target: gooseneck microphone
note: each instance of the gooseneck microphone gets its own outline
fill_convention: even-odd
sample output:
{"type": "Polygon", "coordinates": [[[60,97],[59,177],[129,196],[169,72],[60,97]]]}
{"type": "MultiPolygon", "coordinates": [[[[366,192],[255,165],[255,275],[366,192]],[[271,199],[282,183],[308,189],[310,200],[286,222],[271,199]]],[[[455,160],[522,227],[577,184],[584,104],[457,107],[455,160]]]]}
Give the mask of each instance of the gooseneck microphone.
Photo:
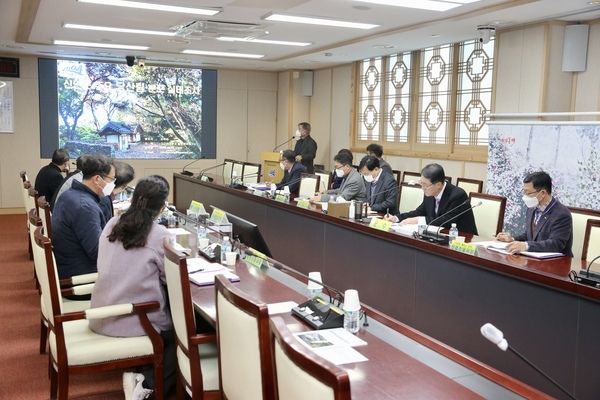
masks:
{"type": "Polygon", "coordinates": [[[507,349],[511,350],[511,351],[539,373],[547,379],[567,395],[571,399],[576,399],[573,395],[564,388],[557,382],[545,373],[538,367],[526,358],[515,349],[511,346],[508,343],[504,337],[502,332],[490,323],[485,323],[480,329],[482,335],[491,342],[497,345],[501,350],[506,351],[507,349]]]}
{"type": "Polygon", "coordinates": [[[272,266],[276,269],[284,272],[293,274],[307,280],[322,286],[327,289],[335,293],[337,296],[333,297],[329,294],[331,304],[335,304],[336,298],[338,301],[338,306],[343,302],[344,298],[343,294],[338,290],[317,280],[313,279],[306,275],[289,268],[285,267],[281,264],[275,261],[272,266]]]}
{"type": "Polygon", "coordinates": [[[596,272],[590,270],[591,266],[594,262],[600,258],[600,256],[597,256],[588,263],[587,269],[585,272],[582,268],[578,274],[574,271],[571,271],[569,275],[573,281],[583,284],[598,288],[600,288],[600,275],[596,272]]]}
{"type": "Polygon", "coordinates": [[[200,160],[205,158],[205,156],[204,155],[199,158],[194,160],[183,167],[181,173],[183,175],[189,176],[193,176],[193,173],[189,171],[186,170],[187,167],[195,163],[200,160]]]}
{"type": "Polygon", "coordinates": [[[243,183],[243,179],[257,177],[262,177],[262,174],[258,173],[254,173],[250,174],[247,174],[241,177],[235,177],[231,182],[229,186],[229,187],[242,190],[246,190],[248,189],[243,183]]]}
{"type": "MultiPolygon", "coordinates": [[[[464,202],[455,207],[439,216],[435,218],[427,224],[422,234],[417,235],[420,239],[429,241],[434,243],[441,244],[447,244],[449,241],[449,237],[446,235],[440,237],[439,229],[436,230],[436,234],[432,237],[428,232],[429,226],[434,222],[444,217],[466,204],[471,200],[467,198],[464,202]]],[[[478,203],[466,209],[449,219],[443,222],[447,223],[454,220],[460,216],[476,207],[482,205],[482,201],[479,201],[478,203]]]]}
{"type": "Polygon", "coordinates": [[[213,182],[211,181],[215,180],[211,177],[204,177],[204,173],[207,171],[223,166],[227,163],[225,162],[224,162],[217,165],[201,170],[197,178],[203,180],[203,178],[206,178],[209,182],[213,182]]]}
{"type": "Polygon", "coordinates": [[[294,136],[293,135],[290,139],[283,143],[277,146],[273,149],[273,152],[279,148],[285,145],[291,141],[296,137],[294,136]]]}

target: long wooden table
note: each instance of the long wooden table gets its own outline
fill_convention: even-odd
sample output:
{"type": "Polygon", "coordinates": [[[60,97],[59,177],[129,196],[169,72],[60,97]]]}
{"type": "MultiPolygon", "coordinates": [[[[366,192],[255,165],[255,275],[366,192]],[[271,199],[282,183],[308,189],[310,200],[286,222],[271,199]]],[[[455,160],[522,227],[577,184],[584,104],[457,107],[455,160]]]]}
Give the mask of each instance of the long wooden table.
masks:
{"type": "Polygon", "coordinates": [[[455,252],[448,248],[394,233],[373,230],[365,224],[325,215],[316,210],[306,210],[224,186],[217,176],[212,184],[174,173],[174,194],[176,208],[185,211],[192,199],[213,205],[256,223],[260,228],[275,258],[303,273],[318,270],[326,283],[341,290],[353,288],[359,291],[362,302],[392,323],[398,321],[478,360],[558,398],[564,398],[564,394],[536,372],[510,353],[504,353],[481,336],[479,328],[488,321],[502,330],[509,343],[580,399],[600,399],[600,387],[597,383],[596,360],[600,359],[600,349],[595,346],[596,333],[600,331],[600,290],[572,282],[567,277],[569,270],[584,268],[585,262],[565,257],[551,260],[537,260],[519,256],[509,256],[482,249],[474,256],[455,252]]]}

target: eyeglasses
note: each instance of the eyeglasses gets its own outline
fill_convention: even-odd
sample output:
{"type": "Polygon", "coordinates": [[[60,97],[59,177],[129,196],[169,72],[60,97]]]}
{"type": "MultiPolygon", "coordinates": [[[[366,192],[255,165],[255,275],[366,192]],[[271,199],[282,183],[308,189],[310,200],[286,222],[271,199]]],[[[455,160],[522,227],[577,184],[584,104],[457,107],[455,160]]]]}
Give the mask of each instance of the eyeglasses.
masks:
{"type": "Polygon", "coordinates": [[[114,182],[116,179],[116,177],[111,177],[107,175],[102,176],[103,179],[107,179],[106,178],[110,179],[110,182],[114,182]]]}
{"type": "Polygon", "coordinates": [[[527,196],[531,196],[532,195],[540,192],[540,190],[529,192],[528,192],[524,190],[523,189],[523,194],[527,196]]]}
{"type": "Polygon", "coordinates": [[[334,166],[334,169],[339,170],[340,170],[345,167],[344,165],[340,165],[338,166],[334,166]]]}
{"type": "Polygon", "coordinates": [[[416,182],[423,188],[427,188],[433,185],[433,183],[425,183],[421,181],[416,182]]]}

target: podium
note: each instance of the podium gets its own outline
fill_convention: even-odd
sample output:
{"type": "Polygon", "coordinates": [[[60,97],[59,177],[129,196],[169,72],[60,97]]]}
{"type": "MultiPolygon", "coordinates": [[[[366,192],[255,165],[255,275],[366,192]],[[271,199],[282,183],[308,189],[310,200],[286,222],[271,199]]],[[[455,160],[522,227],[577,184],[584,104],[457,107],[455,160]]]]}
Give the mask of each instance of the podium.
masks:
{"type": "Polygon", "coordinates": [[[281,152],[268,152],[266,151],[261,154],[261,159],[264,164],[263,171],[263,177],[264,181],[271,181],[275,183],[279,183],[283,179],[284,173],[279,164],[280,164],[281,152]]]}

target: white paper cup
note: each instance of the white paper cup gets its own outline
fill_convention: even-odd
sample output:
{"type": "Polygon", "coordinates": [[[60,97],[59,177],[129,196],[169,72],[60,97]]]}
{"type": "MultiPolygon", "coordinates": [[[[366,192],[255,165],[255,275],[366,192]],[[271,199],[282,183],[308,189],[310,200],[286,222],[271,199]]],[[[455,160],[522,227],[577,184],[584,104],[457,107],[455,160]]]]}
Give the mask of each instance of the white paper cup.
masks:
{"type": "Polygon", "coordinates": [[[323,202],[322,204],[321,202],[322,211],[324,212],[328,211],[328,202],[323,202]]]}
{"type": "Polygon", "coordinates": [[[226,258],[226,263],[227,265],[231,266],[236,264],[237,253],[233,252],[228,252],[225,254],[226,258]]]}
{"type": "Polygon", "coordinates": [[[199,249],[203,249],[209,246],[210,242],[208,238],[202,238],[198,239],[198,247],[199,249]]]}
{"type": "Polygon", "coordinates": [[[353,289],[349,289],[345,291],[344,298],[344,304],[343,309],[346,311],[356,311],[360,310],[360,305],[359,298],[357,290],[353,289]]]}
{"type": "MultiPolygon", "coordinates": [[[[308,276],[312,279],[319,282],[322,282],[322,280],[320,272],[309,272],[308,276]]],[[[317,289],[321,290],[323,286],[315,282],[309,280],[308,283],[308,288],[309,290],[313,289],[317,289]]]]}
{"type": "Polygon", "coordinates": [[[455,240],[458,242],[465,242],[465,236],[457,236],[455,240]]]}

